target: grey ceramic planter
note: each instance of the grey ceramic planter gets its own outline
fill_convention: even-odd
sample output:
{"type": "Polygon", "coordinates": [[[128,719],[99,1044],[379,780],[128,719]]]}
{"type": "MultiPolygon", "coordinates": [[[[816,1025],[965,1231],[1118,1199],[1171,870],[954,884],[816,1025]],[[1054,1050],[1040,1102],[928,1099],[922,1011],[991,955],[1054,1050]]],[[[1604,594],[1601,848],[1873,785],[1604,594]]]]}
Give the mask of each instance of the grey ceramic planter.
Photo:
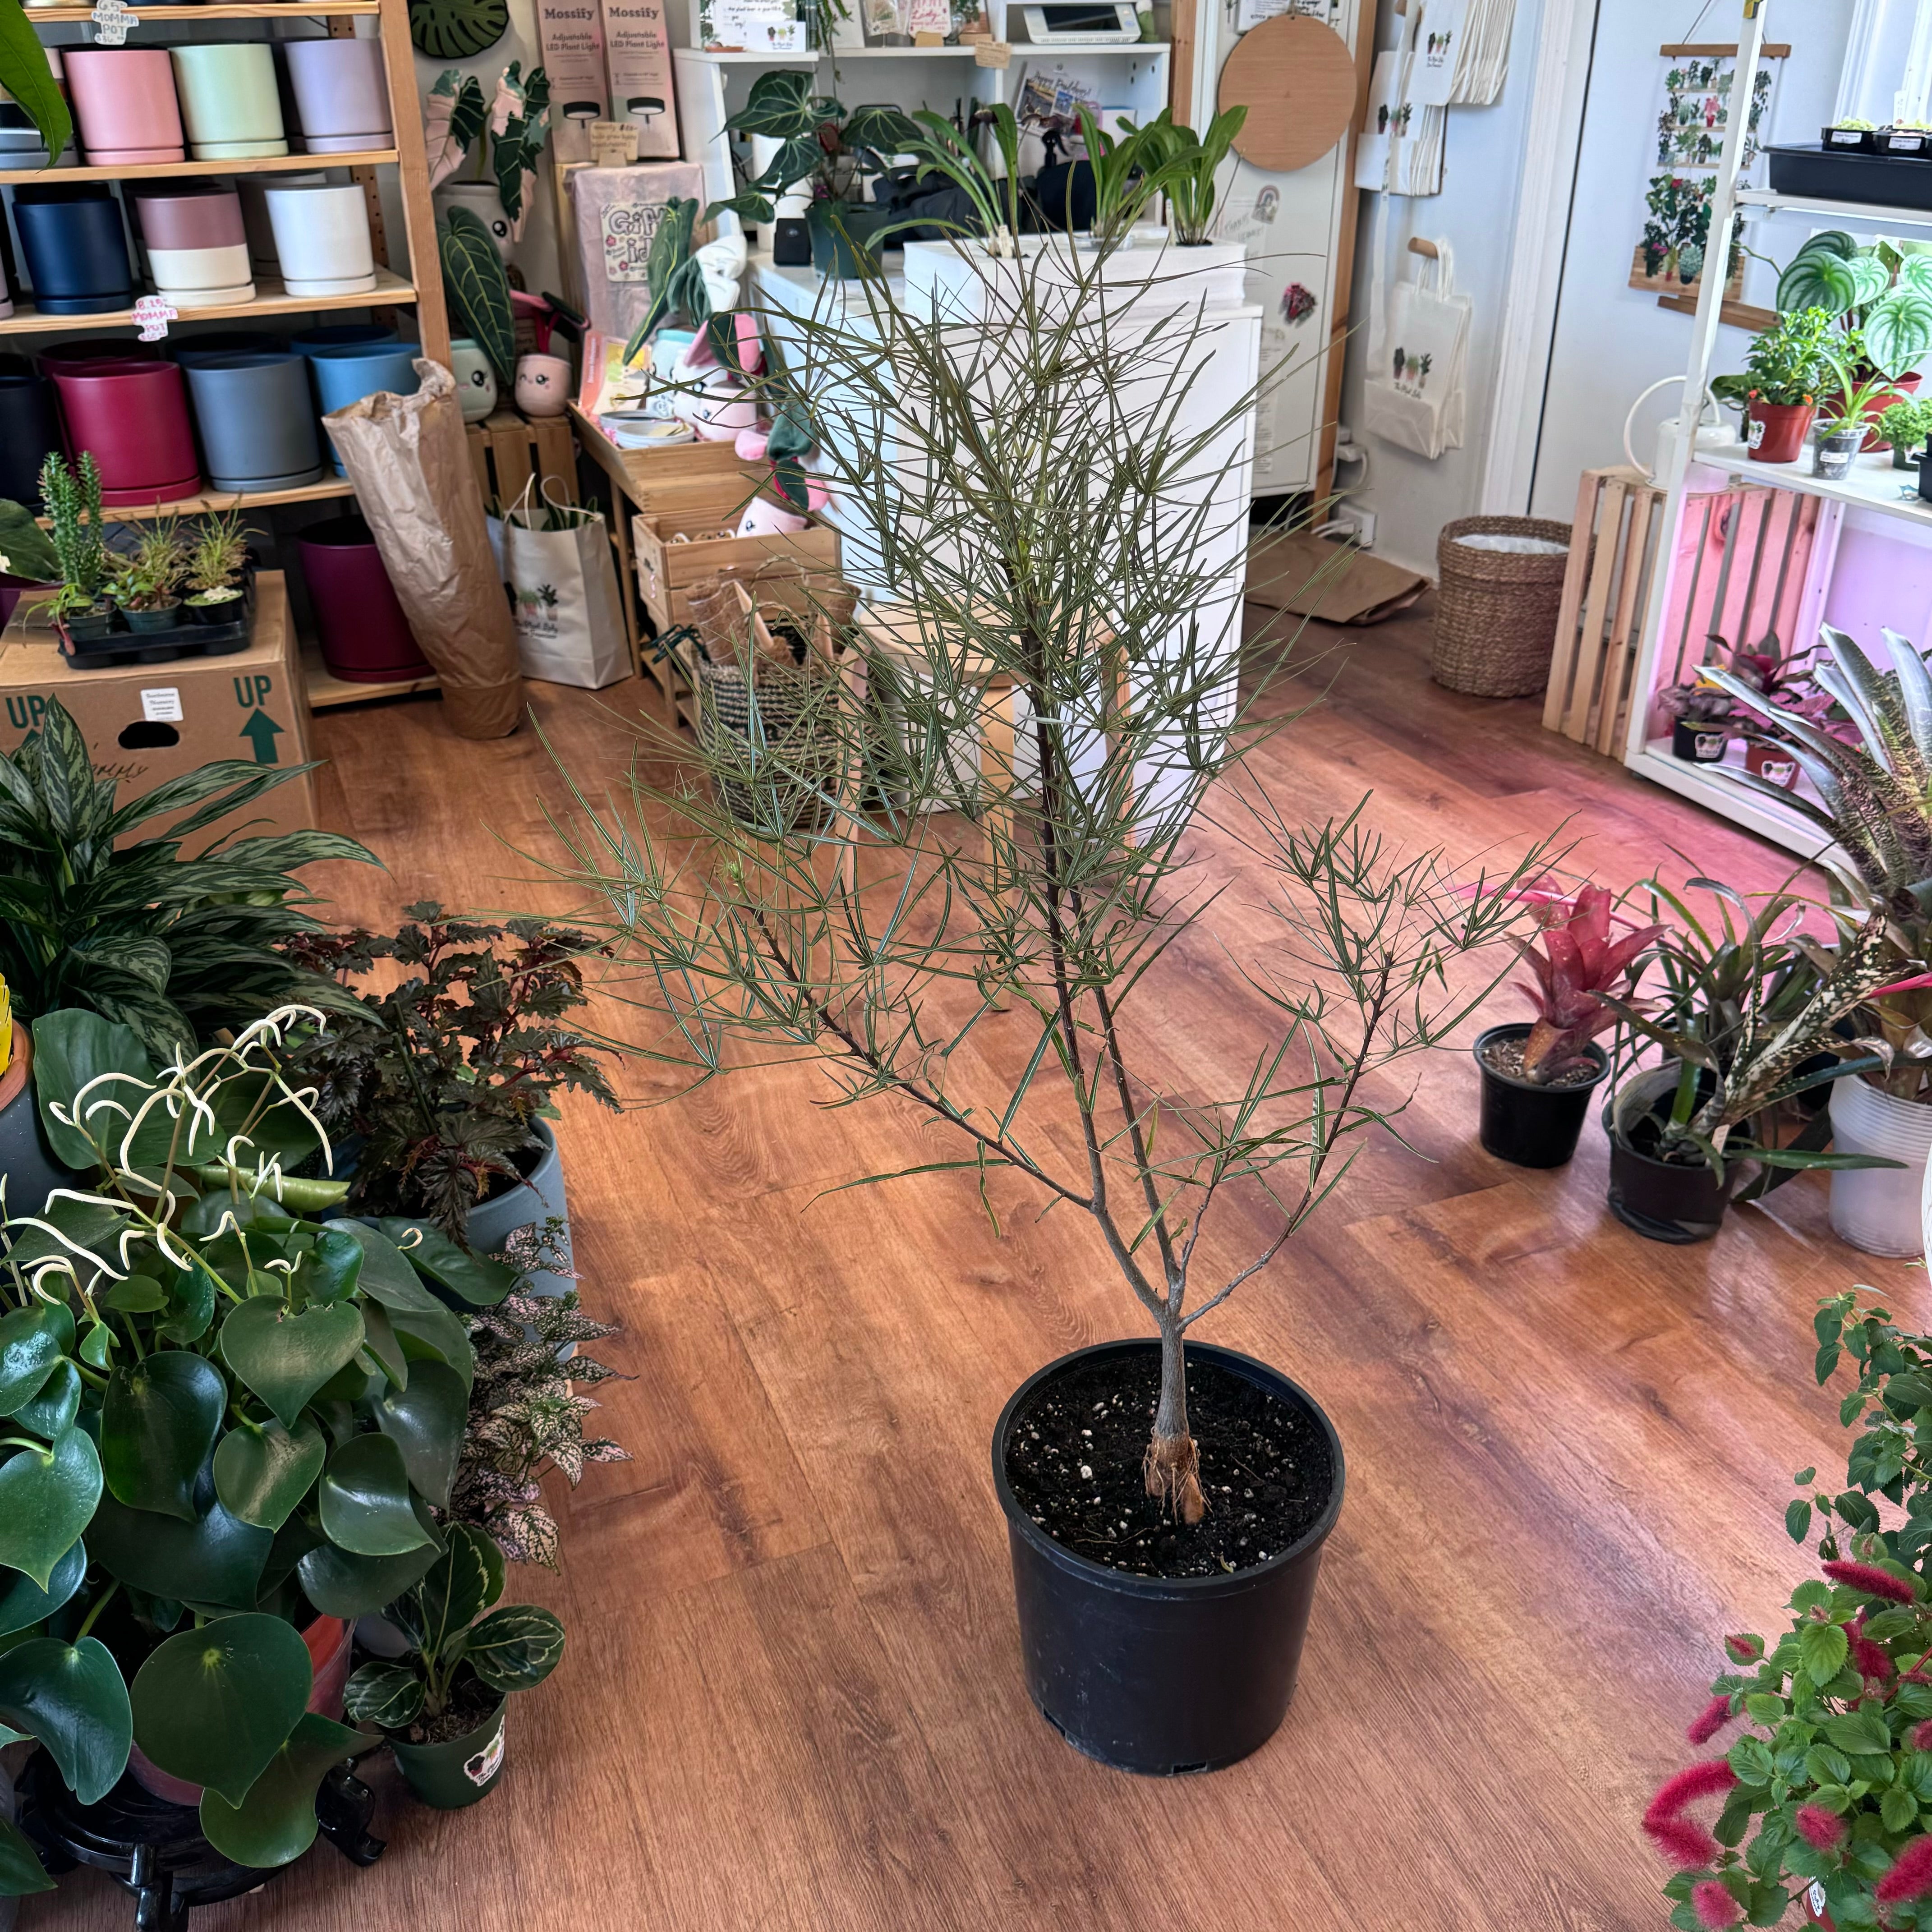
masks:
{"type": "MultiPolygon", "coordinates": [[[[544,1144],[542,1156],[526,1181],[517,1188],[487,1200],[470,1211],[466,1226],[470,1244],[477,1253],[493,1256],[500,1252],[510,1235],[520,1228],[554,1217],[567,1221],[568,1211],[560,1156],[550,1125],[540,1118],[532,1123],[533,1130],[544,1144]]],[[[557,1297],[572,1292],[575,1284],[561,1275],[544,1270],[530,1276],[532,1292],[557,1297]]],[[[567,1226],[559,1244],[567,1262],[570,1256],[567,1226]]]]}
{"type": "Polygon", "coordinates": [[[215,490],[238,491],[287,489],[320,481],[324,474],[324,460],[305,358],[292,352],[244,352],[183,358],[207,469],[215,490]]]}

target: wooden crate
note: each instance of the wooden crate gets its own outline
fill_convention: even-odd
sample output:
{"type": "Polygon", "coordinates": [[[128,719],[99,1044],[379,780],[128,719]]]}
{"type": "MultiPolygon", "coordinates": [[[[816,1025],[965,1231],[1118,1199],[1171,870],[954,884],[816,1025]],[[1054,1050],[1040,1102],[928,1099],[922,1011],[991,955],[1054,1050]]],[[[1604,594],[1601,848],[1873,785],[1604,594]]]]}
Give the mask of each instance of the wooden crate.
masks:
{"type": "Polygon", "coordinates": [[[693,484],[664,498],[665,507],[634,516],[631,535],[643,602],[661,631],[687,623],[690,619],[689,587],[726,569],[748,572],[772,562],[794,563],[808,569],[838,570],[841,560],[837,531],[815,522],[796,534],[737,537],[716,534],[734,525],[748,497],[742,479],[723,479],[712,484],[693,484]]]}
{"type": "Polygon", "coordinates": [[[1620,467],[1586,471],[1582,480],[1543,718],[1544,726],[1612,756],[1617,751],[1629,701],[1628,686],[1648,608],[1648,589],[1660,546],[1665,494],[1638,470],[1620,467]]]}
{"type": "Polygon", "coordinates": [[[568,418],[562,417],[527,419],[513,410],[499,410],[481,423],[468,425],[466,432],[472,460],[485,504],[508,510],[534,476],[539,496],[547,490],[554,501],[574,503],[578,500],[574,443],[568,418]]]}

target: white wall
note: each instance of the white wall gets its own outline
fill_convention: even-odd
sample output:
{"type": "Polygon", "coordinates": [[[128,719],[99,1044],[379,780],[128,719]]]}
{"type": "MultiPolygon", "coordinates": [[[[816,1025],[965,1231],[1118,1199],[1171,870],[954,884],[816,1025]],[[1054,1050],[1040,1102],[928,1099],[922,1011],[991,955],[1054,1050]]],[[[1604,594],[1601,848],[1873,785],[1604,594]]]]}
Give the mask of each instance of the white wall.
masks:
{"type": "MultiPolygon", "coordinates": [[[[1569,521],[1582,469],[1622,462],[1622,425],[1631,400],[1653,381],[1683,369],[1690,323],[1626,284],[1631,253],[1641,230],[1647,139],[1657,107],[1660,45],[1686,38],[1725,40],[1732,32],[1735,8],[1692,0],[1600,0],[1533,502],[1511,506],[1569,521]]],[[[1433,576],[1436,536],[1444,523],[1479,511],[1520,182],[1548,158],[1524,152],[1544,0],[1517,0],[1508,82],[1494,106],[1449,109],[1443,193],[1431,198],[1366,196],[1358,246],[1342,420],[1359,424],[1378,234],[1377,204],[1382,204],[1391,274],[1420,266],[1405,250],[1409,235],[1446,238],[1453,245],[1457,287],[1473,298],[1466,442],[1434,463],[1370,439],[1371,473],[1356,500],[1377,514],[1376,552],[1433,576]]],[[[1795,49],[1783,67],[1772,122],[1774,138],[1814,140],[1832,104],[1852,0],[1773,0],[1771,33],[1795,49]]],[[[1400,24],[1392,0],[1381,0],[1378,46],[1394,46],[1400,24]]],[[[1639,448],[1673,406],[1666,392],[1640,419],[1639,448]]],[[[1726,330],[1720,368],[1739,367],[1745,338],[1726,330]]],[[[1767,272],[1754,269],[1746,299],[1768,302],[1767,272]]],[[[1780,260],[1802,238],[1796,227],[1776,248],[1780,260]]]]}
{"type": "MultiPolygon", "coordinates": [[[[1631,403],[1654,381],[1682,372],[1689,348],[1690,318],[1658,308],[1655,297],[1627,286],[1630,254],[1641,225],[1641,197],[1652,170],[1639,139],[1643,121],[1656,112],[1660,45],[1682,38],[1695,14],[1695,0],[1612,0],[1600,8],[1532,500],[1533,514],[1570,520],[1582,470],[1624,462],[1622,428],[1631,403]]],[[[1774,40],[1792,46],[1792,56],[1780,62],[1771,118],[1773,140],[1816,142],[1835,99],[1853,0],[1804,0],[1772,8],[1769,28],[1774,40]]],[[[1787,216],[1746,224],[1746,246],[1781,263],[1794,254],[1814,224],[1787,216]]],[[[1656,424],[1677,410],[1681,386],[1672,386],[1646,404],[1633,432],[1634,447],[1646,460],[1654,448],[1656,424]]],[[[1766,265],[1748,261],[1744,298],[1764,308],[1773,305],[1776,276],[1766,265]]],[[[1721,330],[1715,372],[1740,370],[1750,338],[1744,330],[1721,330]]]]}

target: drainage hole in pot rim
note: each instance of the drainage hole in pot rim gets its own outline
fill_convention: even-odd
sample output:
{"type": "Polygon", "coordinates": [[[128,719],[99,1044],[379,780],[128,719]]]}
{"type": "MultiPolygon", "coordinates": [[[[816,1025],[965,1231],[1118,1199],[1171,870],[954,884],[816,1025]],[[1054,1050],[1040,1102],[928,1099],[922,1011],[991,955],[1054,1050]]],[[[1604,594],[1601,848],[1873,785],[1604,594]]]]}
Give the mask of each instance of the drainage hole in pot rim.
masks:
{"type": "Polygon", "coordinates": [[[1159,1392],[1158,1352],[1086,1364],[1048,1379],[1008,1426],[1006,1473],[1020,1509],[1055,1542],[1072,1553],[1125,1574],[1174,1579],[1216,1576],[1254,1567],[1290,1548],[1316,1523],[1330,1500],[1334,1473],[1326,1436],[1316,1417],[1219,1364],[1190,1358],[1186,1370],[1190,1428],[1201,1454],[1200,1478],[1210,1508],[1200,1525],[1179,1523],[1145,1490],[1142,1466],[1159,1392]]]}
{"type": "Polygon", "coordinates": [[[1524,1054],[1526,1037],[1496,1039],[1483,1049],[1484,1062],[1499,1076],[1527,1084],[1543,1085],[1546,1091],[1556,1092],[1596,1083],[1604,1070],[1593,1060],[1583,1061],[1546,1083],[1533,1082],[1524,1069],[1524,1054]]]}

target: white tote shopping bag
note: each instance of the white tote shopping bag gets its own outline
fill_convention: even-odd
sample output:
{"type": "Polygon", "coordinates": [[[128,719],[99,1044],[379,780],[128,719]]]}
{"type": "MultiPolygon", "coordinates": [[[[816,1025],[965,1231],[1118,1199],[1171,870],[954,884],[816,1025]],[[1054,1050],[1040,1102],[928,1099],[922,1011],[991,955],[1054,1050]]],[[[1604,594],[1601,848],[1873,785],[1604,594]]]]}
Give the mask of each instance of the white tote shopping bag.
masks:
{"type": "Polygon", "coordinates": [[[503,567],[512,593],[519,658],[525,676],[595,689],[628,676],[631,667],[611,550],[603,517],[595,511],[544,499],[533,503],[530,486],[503,519],[503,567]]]}
{"type": "Polygon", "coordinates": [[[1372,351],[1372,367],[1365,385],[1364,428],[1378,437],[1432,460],[1462,444],[1466,412],[1466,358],[1472,304],[1454,291],[1452,252],[1447,241],[1438,240],[1436,259],[1416,257],[1421,271],[1416,279],[1397,280],[1388,304],[1382,334],[1372,351]]]}

